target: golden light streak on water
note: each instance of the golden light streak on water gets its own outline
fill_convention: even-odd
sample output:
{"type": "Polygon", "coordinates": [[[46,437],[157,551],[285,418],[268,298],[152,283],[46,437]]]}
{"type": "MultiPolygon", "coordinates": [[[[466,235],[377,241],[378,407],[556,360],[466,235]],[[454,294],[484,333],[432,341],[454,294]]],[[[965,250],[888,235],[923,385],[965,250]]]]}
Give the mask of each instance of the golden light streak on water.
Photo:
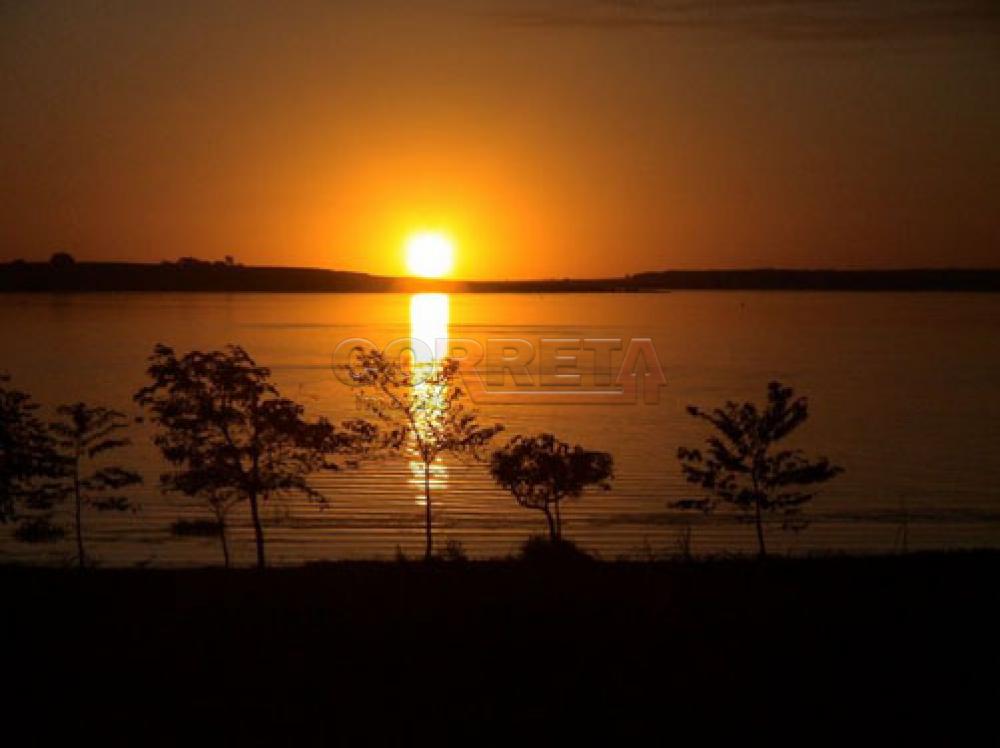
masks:
{"type": "MultiPolygon", "coordinates": [[[[414,373],[430,375],[436,370],[448,347],[450,300],[448,294],[422,293],[412,295],[410,302],[410,334],[412,346],[414,373]]],[[[421,437],[427,437],[433,420],[440,415],[439,406],[447,395],[440,387],[419,378],[413,392],[413,399],[423,406],[415,420],[421,437]]],[[[424,485],[424,465],[417,453],[416,440],[414,437],[409,464],[411,475],[409,482],[417,491],[416,502],[421,506],[425,504],[424,485]]],[[[448,468],[439,457],[431,466],[430,486],[433,493],[448,487],[448,468]]]]}

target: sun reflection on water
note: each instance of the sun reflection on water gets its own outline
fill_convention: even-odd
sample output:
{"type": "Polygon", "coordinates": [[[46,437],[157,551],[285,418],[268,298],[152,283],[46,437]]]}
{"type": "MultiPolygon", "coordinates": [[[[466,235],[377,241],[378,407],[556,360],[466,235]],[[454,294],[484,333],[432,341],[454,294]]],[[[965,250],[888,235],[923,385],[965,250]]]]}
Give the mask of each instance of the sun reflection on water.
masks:
{"type": "MultiPolygon", "coordinates": [[[[413,364],[415,372],[433,373],[446,353],[449,330],[449,318],[450,300],[448,294],[423,293],[412,295],[410,303],[410,336],[412,343],[413,364]]],[[[416,426],[425,438],[430,430],[429,426],[439,414],[435,409],[435,404],[442,402],[447,393],[443,391],[432,391],[433,385],[419,378],[413,389],[413,399],[424,406],[417,415],[416,426]]],[[[424,466],[416,451],[415,439],[411,439],[409,467],[411,474],[409,482],[416,490],[417,503],[422,506],[425,502],[424,481],[424,466]]],[[[448,469],[440,456],[430,468],[430,484],[433,491],[446,488],[448,484],[448,469]]]]}

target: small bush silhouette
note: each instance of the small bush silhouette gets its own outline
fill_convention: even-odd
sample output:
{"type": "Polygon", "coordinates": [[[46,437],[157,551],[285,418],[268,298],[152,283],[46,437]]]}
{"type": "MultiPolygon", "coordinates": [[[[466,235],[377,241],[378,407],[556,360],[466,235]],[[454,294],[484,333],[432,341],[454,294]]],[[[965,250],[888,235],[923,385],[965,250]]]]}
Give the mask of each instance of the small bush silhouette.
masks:
{"type": "Polygon", "coordinates": [[[613,458],[609,453],[586,450],[580,445],[572,446],[547,433],[535,436],[515,436],[501,449],[494,452],[491,461],[491,473],[498,485],[511,493],[518,505],[543,512],[547,522],[551,541],[555,544],[562,536],[560,504],[566,497],[579,498],[586,488],[593,486],[608,490],[613,476],[613,458]]]}
{"type": "Polygon", "coordinates": [[[171,526],[171,533],[178,537],[218,537],[220,530],[220,524],[213,520],[177,520],[171,526]]]}
{"type": "Polygon", "coordinates": [[[564,539],[555,539],[541,535],[535,535],[528,538],[522,545],[519,558],[525,562],[535,564],[554,564],[575,563],[583,561],[593,561],[593,557],[582,550],[572,541],[564,539]]]}
{"type": "Polygon", "coordinates": [[[468,561],[468,556],[461,541],[456,539],[451,539],[446,542],[444,550],[442,554],[442,559],[447,562],[460,563],[468,561]]]}
{"type": "Polygon", "coordinates": [[[76,263],[75,257],[67,252],[55,252],[50,259],[50,265],[54,268],[64,268],[73,267],[76,263]]]}

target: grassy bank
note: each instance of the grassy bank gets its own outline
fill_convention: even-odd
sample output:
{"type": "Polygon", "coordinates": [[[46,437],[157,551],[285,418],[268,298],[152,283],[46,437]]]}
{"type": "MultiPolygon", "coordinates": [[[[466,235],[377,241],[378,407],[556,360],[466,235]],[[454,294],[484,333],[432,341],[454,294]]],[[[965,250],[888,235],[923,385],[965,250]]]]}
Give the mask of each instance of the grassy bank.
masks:
{"type": "Polygon", "coordinates": [[[747,559],[684,563],[580,563],[558,566],[514,562],[396,563],[343,563],[274,570],[99,570],[81,574],[66,570],[0,566],[8,680],[16,685],[11,715],[57,715],[32,722],[40,736],[52,728],[70,726],[139,745],[210,737],[234,744],[318,745],[333,742],[432,742],[465,734],[482,743],[506,733],[533,743],[544,734],[670,738],[686,727],[785,730],[801,724],[843,725],[869,715],[884,724],[913,727],[929,716],[976,718],[990,713],[997,700],[998,614],[995,609],[1000,553],[982,552],[867,558],[837,557],[759,562],[747,559]]]}

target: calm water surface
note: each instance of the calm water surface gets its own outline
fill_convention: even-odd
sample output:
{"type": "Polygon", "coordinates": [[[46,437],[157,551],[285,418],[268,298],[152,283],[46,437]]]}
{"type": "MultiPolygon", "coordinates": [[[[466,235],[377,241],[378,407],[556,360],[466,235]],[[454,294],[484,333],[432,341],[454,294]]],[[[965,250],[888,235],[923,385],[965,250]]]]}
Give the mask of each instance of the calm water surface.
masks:
{"type": "MultiPolygon", "coordinates": [[[[136,414],[130,395],[144,383],[144,361],[157,341],[182,351],[240,343],[273,372],[284,393],[303,402],[311,413],[340,419],[357,415],[353,391],[336,381],[329,363],[339,341],[360,335],[381,344],[412,333],[469,338],[652,338],[668,380],[656,404],[483,404],[484,419],[503,421],[511,432],[553,431],[562,438],[614,453],[617,476],[612,491],[591,493],[565,506],[565,534],[606,557],[673,552],[686,525],[696,553],[749,551],[753,548],[752,530],[724,515],[708,518],[671,511],[667,503],[690,494],[679,475],[676,448],[701,442],[705,430],[683,410],[688,403],[712,405],[729,398],[762,398],[767,381],[778,378],[810,396],[812,417],[797,435],[797,446],[824,453],[848,469],[808,507],[809,527],[799,533],[769,532],[770,547],[792,553],[964,547],[1000,546],[1000,297],[992,295],[709,292],[625,295],[455,295],[429,302],[402,295],[243,295],[101,294],[72,296],[0,295],[0,366],[47,408],[81,399],[136,414]]],[[[393,555],[397,547],[419,556],[422,540],[421,478],[409,460],[393,457],[320,478],[326,507],[296,500],[267,506],[268,553],[275,562],[393,555]]],[[[206,516],[196,503],[158,493],[157,478],[164,466],[149,441],[149,425],[133,428],[134,444],[116,460],[139,467],[147,477],[137,514],[88,516],[91,552],[105,564],[218,564],[221,555],[215,540],[171,538],[168,526],[178,518],[206,516]]],[[[434,467],[437,540],[457,539],[475,556],[508,554],[530,533],[544,530],[541,514],[519,508],[492,484],[484,467],[446,459],[434,467]]],[[[0,542],[2,556],[57,562],[73,553],[68,543],[41,547],[16,544],[3,527],[0,542]]],[[[251,534],[245,517],[236,512],[233,542],[237,562],[252,562],[251,534]]]]}

